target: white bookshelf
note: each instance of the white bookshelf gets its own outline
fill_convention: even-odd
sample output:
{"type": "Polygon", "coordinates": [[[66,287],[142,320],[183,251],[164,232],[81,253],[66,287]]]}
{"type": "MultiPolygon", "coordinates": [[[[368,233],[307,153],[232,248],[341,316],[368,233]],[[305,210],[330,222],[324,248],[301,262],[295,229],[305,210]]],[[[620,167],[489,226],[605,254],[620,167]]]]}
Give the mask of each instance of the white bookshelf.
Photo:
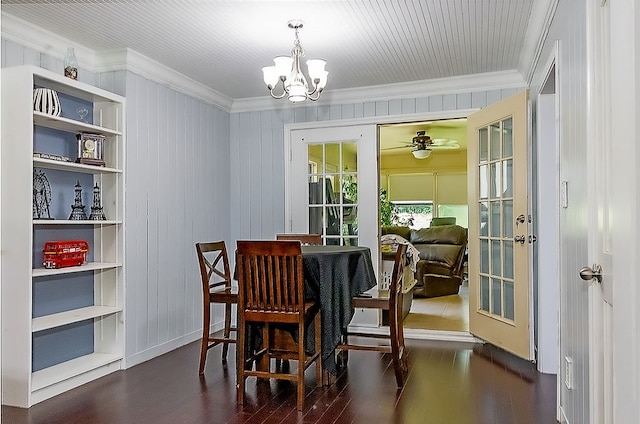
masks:
{"type": "Polygon", "coordinates": [[[2,68],[2,143],[1,147],[2,219],[2,404],[27,407],[121,368],[124,354],[124,173],[124,129],[125,103],[123,97],[34,66],[2,68]],[[42,264],[42,240],[74,240],[79,234],[89,242],[89,260],[83,265],[46,270],[42,264]],[[107,220],[69,220],[70,203],[60,204],[73,195],[75,178],[82,182],[87,216],[91,210],[92,187],[100,186],[102,205],[107,220]],[[75,163],[75,135],[82,132],[104,135],[104,167],[75,163]],[[52,187],[52,204],[58,202],[50,219],[33,219],[33,176],[35,167],[46,174],[52,187]],[[33,87],[53,88],[61,96],[62,116],[58,117],[33,110],[33,87]],[[61,147],[72,154],[68,162],[39,157],[35,153],[63,156],[57,151],[61,147]],[[88,106],[90,119],[83,123],[72,108],[76,103],[88,106]],[[83,298],[77,300],[76,288],[81,290],[83,298]],[[68,330],[81,325],[82,331],[68,330]],[[65,112],[65,102],[70,105],[65,112]]]}

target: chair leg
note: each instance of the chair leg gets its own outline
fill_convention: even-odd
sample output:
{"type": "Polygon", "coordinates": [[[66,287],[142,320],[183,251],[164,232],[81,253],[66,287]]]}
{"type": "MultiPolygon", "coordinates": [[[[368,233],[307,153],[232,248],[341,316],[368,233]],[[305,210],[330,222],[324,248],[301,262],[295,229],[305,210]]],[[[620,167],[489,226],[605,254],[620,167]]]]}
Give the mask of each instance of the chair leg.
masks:
{"type": "Polygon", "coordinates": [[[392,357],[392,361],[395,373],[396,380],[398,388],[402,388],[404,384],[404,372],[402,364],[403,346],[400,345],[400,335],[398,329],[401,324],[401,317],[398,316],[398,309],[397,307],[393,310],[389,312],[390,340],[392,357]]]}
{"type": "Polygon", "coordinates": [[[243,406],[244,402],[245,380],[245,368],[246,338],[246,330],[244,320],[240,317],[237,326],[237,337],[236,350],[237,388],[237,405],[243,406]]]}
{"type": "Polygon", "coordinates": [[[408,363],[405,345],[402,319],[401,315],[397,325],[397,334],[399,350],[399,356],[403,373],[405,376],[408,371],[408,363]]]}
{"type": "Polygon", "coordinates": [[[210,305],[208,302],[203,309],[203,332],[201,344],[201,349],[199,369],[199,375],[203,375],[204,371],[207,354],[209,341],[210,321],[210,305]]]}
{"type": "Polygon", "coordinates": [[[297,386],[297,407],[298,411],[302,411],[303,407],[304,399],[304,392],[305,386],[304,382],[305,362],[305,339],[304,322],[298,326],[298,353],[297,386]]]}
{"type": "MultiPolygon", "coordinates": [[[[227,339],[230,337],[231,319],[231,304],[227,303],[225,305],[225,319],[223,337],[227,339]]],[[[222,362],[225,363],[227,362],[228,347],[229,343],[224,341],[222,351],[222,362]]]]}

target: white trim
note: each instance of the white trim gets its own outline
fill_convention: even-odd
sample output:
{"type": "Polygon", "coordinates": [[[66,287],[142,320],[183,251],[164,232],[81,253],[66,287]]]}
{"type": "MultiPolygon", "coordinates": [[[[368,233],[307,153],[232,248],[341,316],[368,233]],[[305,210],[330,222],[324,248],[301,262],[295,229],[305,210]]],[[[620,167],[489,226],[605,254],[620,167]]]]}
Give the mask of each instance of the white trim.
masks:
{"type": "Polygon", "coordinates": [[[1,30],[2,37],[58,59],[62,60],[68,46],[73,46],[80,67],[92,72],[105,72],[121,70],[131,71],[143,77],[204,101],[218,106],[229,112],[232,105],[232,99],[153,60],[133,50],[127,48],[101,51],[94,51],[78,44],[76,41],[66,39],[58,35],[35,26],[31,23],[2,12],[1,17],[2,21],[1,30]]]}
{"type": "Polygon", "coordinates": [[[8,14],[3,11],[1,14],[1,24],[0,31],[2,38],[10,40],[42,53],[45,53],[57,59],[63,60],[67,48],[72,46],[78,62],[79,67],[89,70],[93,69],[95,62],[95,52],[92,50],[80,45],[75,41],[69,40],[51,32],[35,26],[31,23],[8,14]]]}
{"type": "Polygon", "coordinates": [[[73,46],[81,68],[94,72],[102,72],[118,70],[127,70],[207,102],[218,106],[231,113],[284,109],[314,105],[346,104],[419,97],[446,94],[453,94],[503,89],[526,88],[526,82],[520,72],[513,70],[468,75],[340,90],[327,90],[316,104],[307,102],[298,105],[285,101],[273,99],[269,96],[249,98],[232,99],[153,60],[130,49],[94,51],[80,45],[75,41],[66,39],[54,33],[42,30],[31,23],[2,12],[2,37],[62,60],[68,46],[73,46]]]}
{"type": "MultiPolygon", "coordinates": [[[[410,329],[404,328],[404,339],[428,340],[456,342],[469,343],[485,343],[480,339],[467,332],[445,331],[420,329],[410,329]]],[[[363,326],[349,325],[348,329],[350,332],[354,332],[367,334],[380,335],[388,334],[388,327],[383,326],[379,327],[363,326]]]]}
{"type": "Polygon", "coordinates": [[[359,103],[369,101],[379,101],[430,96],[445,94],[454,94],[503,89],[526,88],[526,83],[521,74],[515,70],[503,71],[417,81],[339,90],[329,90],[323,93],[319,101],[315,103],[304,103],[295,105],[291,102],[264,97],[237,99],[233,100],[232,112],[239,112],[258,111],[274,109],[288,109],[296,107],[307,107],[314,104],[322,105],[359,103]]]}
{"type": "Polygon", "coordinates": [[[524,42],[517,68],[522,72],[525,77],[525,81],[530,84],[533,78],[535,70],[539,61],[547,36],[555,15],[559,0],[539,0],[534,3],[528,23],[524,42]]]}
{"type": "Polygon", "coordinates": [[[378,116],[374,116],[350,119],[340,120],[317,121],[285,124],[284,129],[285,134],[293,130],[348,126],[374,124],[399,123],[405,123],[412,122],[445,119],[466,118],[471,114],[479,110],[478,108],[472,108],[468,109],[463,109],[409,114],[378,116]]]}
{"type": "Polygon", "coordinates": [[[170,68],[131,49],[118,49],[101,51],[96,54],[94,72],[104,72],[120,70],[126,70],[193,97],[198,98],[208,103],[216,105],[229,112],[232,105],[232,99],[204,85],[177,72],[170,68]]]}
{"type": "Polygon", "coordinates": [[[188,333],[180,337],[152,347],[152,348],[138,352],[131,356],[124,358],[125,362],[122,369],[127,369],[139,364],[158,357],[164,354],[200,339],[203,331],[199,330],[194,332],[188,333]]]}
{"type": "MultiPolygon", "coordinates": [[[[284,126],[283,137],[285,169],[284,168],[285,193],[289,193],[291,177],[291,132],[295,130],[354,126],[363,125],[405,122],[420,121],[443,119],[464,118],[479,109],[462,109],[458,110],[398,115],[376,116],[344,120],[339,120],[319,121],[285,124],[284,126]]],[[[291,228],[291,201],[288,195],[285,195],[284,203],[285,223],[285,228],[291,228]]]]}

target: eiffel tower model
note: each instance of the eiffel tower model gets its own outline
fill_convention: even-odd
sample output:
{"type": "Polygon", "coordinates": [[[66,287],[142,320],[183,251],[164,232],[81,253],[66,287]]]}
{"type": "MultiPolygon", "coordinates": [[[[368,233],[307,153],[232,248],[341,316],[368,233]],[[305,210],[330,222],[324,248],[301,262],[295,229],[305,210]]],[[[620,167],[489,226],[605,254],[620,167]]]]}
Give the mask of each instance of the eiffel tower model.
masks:
{"type": "Polygon", "coordinates": [[[97,183],[96,183],[93,189],[93,204],[91,208],[91,212],[88,220],[106,220],[106,218],[101,205],[100,189],[97,183]]]}
{"type": "Polygon", "coordinates": [[[78,180],[75,186],[75,196],[74,203],[71,207],[72,211],[69,217],[69,220],[87,220],[87,218],[84,205],[82,203],[82,188],[78,180]]]}

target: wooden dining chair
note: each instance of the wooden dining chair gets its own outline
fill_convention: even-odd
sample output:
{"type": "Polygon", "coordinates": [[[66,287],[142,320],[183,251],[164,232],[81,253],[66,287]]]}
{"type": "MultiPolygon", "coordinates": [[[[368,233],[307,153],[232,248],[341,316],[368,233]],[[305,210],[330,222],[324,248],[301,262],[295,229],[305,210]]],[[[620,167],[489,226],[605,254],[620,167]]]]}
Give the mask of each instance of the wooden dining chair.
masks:
{"type": "Polygon", "coordinates": [[[232,305],[238,303],[238,288],[231,285],[231,275],[225,241],[196,243],[196,247],[202,283],[203,295],[203,330],[199,369],[199,374],[203,376],[208,350],[222,343],[222,362],[226,363],[229,343],[236,343],[236,338],[231,337],[231,331],[235,332],[237,337],[237,327],[232,325],[231,321],[232,305]],[[223,333],[221,337],[215,333],[211,333],[211,312],[212,304],[225,304],[225,313],[223,333]]]}
{"type": "Polygon", "coordinates": [[[389,291],[379,291],[375,289],[365,292],[372,297],[354,297],[351,304],[355,308],[371,308],[389,312],[389,333],[379,334],[346,331],[343,337],[343,342],[336,347],[338,351],[358,350],[377,351],[391,354],[398,389],[403,387],[408,368],[404,341],[402,309],[403,297],[403,272],[406,261],[406,245],[400,243],[394,257],[394,262],[389,291]],[[384,339],[388,340],[387,344],[368,344],[362,343],[356,344],[350,343],[350,337],[384,339]]]}
{"type": "Polygon", "coordinates": [[[322,236],[319,234],[303,234],[285,233],[287,234],[281,233],[283,234],[276,234],[276,240],[283,241],[287,240],[292,241],[300,241],[304,245],[322,245],[322,236]]]}
{"type": "Polygon", "coordinates": [[[320,306],[318,301],[305,299],[305,293],[301,247],[300,241],[237,241],[236,261],[239,290],[239,326],[237,350],[238,354],[237,404],[244,405],[245,379],[250,376],[266,379],[279,379],[293,381],[297,386],[297,409],[302,410],[305,395],[304,372],[312,363],[316,363],[316,385],[321,385],[322,378],[320,306]],[[297,370],[295,374],[286,372],[286,368],[272,367],[271,359],[290,360],[297,360],[297,370]],[[314,326],[314,351],[309,355],[305,348],[306,327],[313,320],[314,326]],[[254,349],[247,331],[250,326],[261,327],[262,344],[254,349]],[[276,329],[282,333],[283,327],[289,327],[295,336],[290,338],[293,343],[282,343],[276,336],[276,329]],[[256,366],[255,371],[249,367],[255,360],[256,366]]]}

